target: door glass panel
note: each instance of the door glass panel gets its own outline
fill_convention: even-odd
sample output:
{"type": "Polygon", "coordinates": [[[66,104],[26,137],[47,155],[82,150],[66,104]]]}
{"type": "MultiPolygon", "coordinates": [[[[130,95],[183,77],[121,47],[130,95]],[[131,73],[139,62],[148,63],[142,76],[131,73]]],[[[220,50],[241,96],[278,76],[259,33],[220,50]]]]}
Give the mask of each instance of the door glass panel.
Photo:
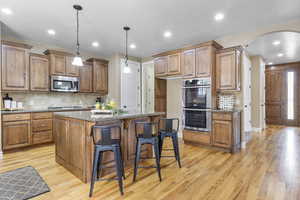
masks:
{"type": "Polygon", "coordinates": [[[287,105],[288,109],[287,107],[287,119],[292,120],[294,120],[294,72],[288,72],[287,75],[287,87],[288,91],[286,92],[288,92],[287,105]]]}

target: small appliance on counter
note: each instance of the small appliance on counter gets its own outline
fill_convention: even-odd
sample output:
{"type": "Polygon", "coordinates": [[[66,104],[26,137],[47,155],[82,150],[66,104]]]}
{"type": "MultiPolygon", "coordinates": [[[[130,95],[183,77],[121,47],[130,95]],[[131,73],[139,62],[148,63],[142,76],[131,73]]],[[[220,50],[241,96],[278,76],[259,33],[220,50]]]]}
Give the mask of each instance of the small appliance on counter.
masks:
{"type": "Polygon", "coordinates": [[[12,97],[9,97],[8,92],[3,99],[4,110],[19,110],[23,109],[23,103],[21,102],[14,101],[12,97]]]}

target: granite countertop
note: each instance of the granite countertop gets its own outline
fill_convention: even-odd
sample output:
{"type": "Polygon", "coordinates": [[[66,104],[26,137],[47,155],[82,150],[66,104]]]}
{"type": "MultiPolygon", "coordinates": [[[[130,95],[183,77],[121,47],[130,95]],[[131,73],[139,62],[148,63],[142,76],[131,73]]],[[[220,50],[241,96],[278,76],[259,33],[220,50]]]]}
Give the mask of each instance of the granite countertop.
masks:
{"type": "Polygon", "coordinates": [[[59,108],[55,109],[43,108],[38,108],[34,109],[36,108],[29,109],[15,110],[10,111],[10,110],[1,111],[1,114],[10,114],[27,113],[44,112],[61,112],[70,111],[74,111],[89,110],[93,108],[89,106],[85,106],[87,107],[75,108],[59,108]]]}
{"type": "Polygon", "coordinates": [[[88,111],[79,111],[75,112],[58,112],[53,114],[60,116],[77,119],[87,121],[95,122],[102,121],[117,120],[124,119],[128,119],[133,118],[140,117],[157,116],[166,114],[164,112],[160,112],[144,113],[143,112],[137,113],[116,114],[92,114],[92,112],[88,111]]]}

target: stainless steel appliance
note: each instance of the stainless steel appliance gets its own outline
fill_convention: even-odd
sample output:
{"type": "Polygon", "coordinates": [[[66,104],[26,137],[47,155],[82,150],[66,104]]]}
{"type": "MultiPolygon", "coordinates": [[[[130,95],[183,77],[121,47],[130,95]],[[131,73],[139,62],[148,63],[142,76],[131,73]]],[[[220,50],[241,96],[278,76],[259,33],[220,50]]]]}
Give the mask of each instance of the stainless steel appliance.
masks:
{"type": "Polygon", "coordinates": [[[197,79],[193,79],[185,80],[183,82],[183,123],[185,129],[195,130],[202,131],[207,131],[207,132],[211,130],[211,110],[210,112],[211,106],[211,82],[210,78],[201,78],[197,79]]]}
{"type": "Polygon", "coordinates": [[[77,77],[58,76],[57,76],[51,76],[51,91],[66,92],[79,92],[79,78],[77,77]]]}

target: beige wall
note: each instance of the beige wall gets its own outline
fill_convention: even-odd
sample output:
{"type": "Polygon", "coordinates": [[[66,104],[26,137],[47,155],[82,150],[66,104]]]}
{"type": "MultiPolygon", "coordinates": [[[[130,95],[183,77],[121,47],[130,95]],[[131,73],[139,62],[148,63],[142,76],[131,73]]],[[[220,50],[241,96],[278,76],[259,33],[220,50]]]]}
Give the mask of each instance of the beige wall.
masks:
{"type": "Polygon", "coordinates": [[[265,68],[265,64],[263,60],[260,56],[253,56],[252,58],[251,56],[252,68],[252,76],[251,80],[252,84],[251,87],[252,99],[251,97],[252,103],[252,110],[251,119],[254,129],[260,130],[265,127],[265,122],[264,118],[265,113],[264,106],[260,106],[265,104],[265,74],[264,72],[265,68]]]}
{"type": "MultiPolygon", "coordinates": [[[[0,114],[0,159],[4,158],[3,157],[2,146],[2,118],[1,113],[0,114]]],[[[0,42],[2,39],[2,23],[0,20],[0,42]]],[[[2,63],[1,57],[2,59],[2,51],[1,53],[2,48],[0,48],[0,67],[2,63]]],[[[0,89],[1,87],[2,78],[1,73],[1,69],[0,71],[0,89]]],[[[0,108],[0,112],[1,112],[2,108],[2,97],[1,99],[0,108]]],[[[2,96],[1,92],[1,88],[0,91],[0,96],[2,96]]]]}
{"type": "Polygon", "coordinates": [[[181,131],[182,127],[182,79],[176,79],[172,80],[167,80],[167,117],[170,118],[179,118],[180,122],[180,127],[179,136],[182,137],[181,131]]]}

